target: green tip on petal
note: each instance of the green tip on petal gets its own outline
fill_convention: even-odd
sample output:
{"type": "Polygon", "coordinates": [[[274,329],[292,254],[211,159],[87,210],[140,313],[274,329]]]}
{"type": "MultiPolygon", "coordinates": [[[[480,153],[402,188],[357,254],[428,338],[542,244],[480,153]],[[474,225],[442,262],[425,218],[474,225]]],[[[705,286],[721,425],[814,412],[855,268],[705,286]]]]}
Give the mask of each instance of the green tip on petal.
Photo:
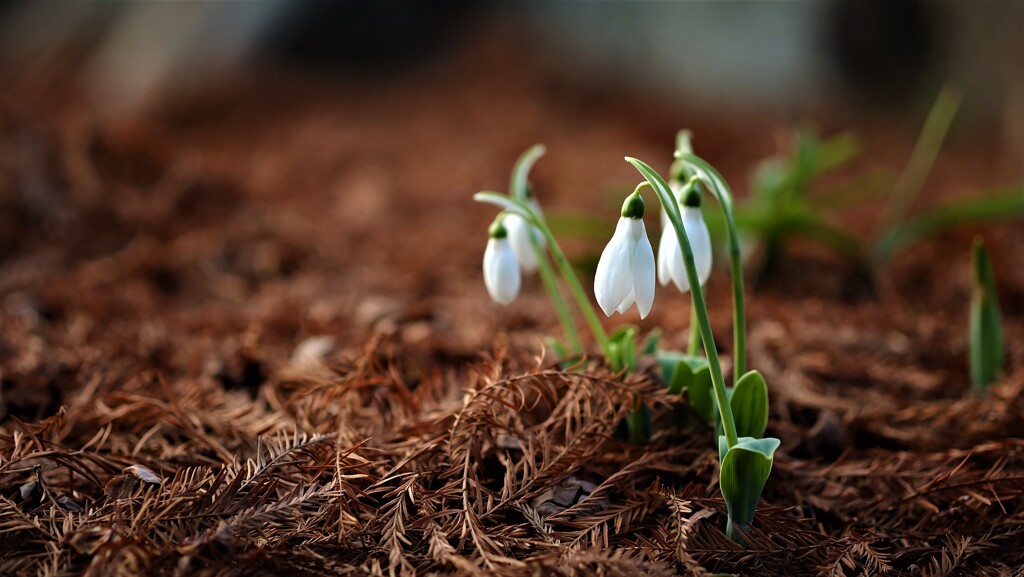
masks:
{"type": "Polygon", "coordinates": [[[500,215],[491,224],[488,230],[488,234],[490,238],[499,239],[508,237],[508,231],[503,222],[504,217],[500,215]]]}
{"type": "Polygon", "coordinates": [[[642,196],[636,191],[626,198],[622,206],[621,212],[621,216],[625,218],[638,219],[642,219],[645,211],[645,205],[642,196]]]}
{"type": "Polygon", "coordinates": [[[701,205],[701,195],[697,185],[695,185],[690,187],[682,203],[687,207],[694,208],[699,208],[701,205]]]}

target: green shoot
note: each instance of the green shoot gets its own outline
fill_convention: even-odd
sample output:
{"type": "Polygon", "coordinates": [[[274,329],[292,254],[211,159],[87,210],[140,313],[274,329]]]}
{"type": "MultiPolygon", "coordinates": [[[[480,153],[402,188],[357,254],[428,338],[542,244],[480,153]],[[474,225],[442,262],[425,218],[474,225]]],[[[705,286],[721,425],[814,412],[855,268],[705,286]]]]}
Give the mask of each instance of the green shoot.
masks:
{"type": "Polygon", "coordinates": [[[1002,363],[1004,354],[1000,315],[993,269],[982,238],[978,236],[973,243],[972,264],[972,289],[969,328],[969,355],[971,379],[975,392],[982,392],[997,379],[1002,363]]]}

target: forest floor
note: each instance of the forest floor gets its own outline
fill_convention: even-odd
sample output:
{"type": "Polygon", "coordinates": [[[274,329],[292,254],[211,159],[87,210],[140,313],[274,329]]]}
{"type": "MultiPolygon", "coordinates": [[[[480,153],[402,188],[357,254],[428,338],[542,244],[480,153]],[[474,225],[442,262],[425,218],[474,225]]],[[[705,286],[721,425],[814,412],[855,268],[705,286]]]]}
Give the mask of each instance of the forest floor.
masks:
{"type": "MultiPolygon", "coordinates": [[[[535,169],[536,192],[550,214],[581,213],[608,221],[608,230],[565,243],[577,263],[593,262],[613,225],[621,197],[639,178],[621,158],[628,153],[665,170],[677,128],[691,128],[697,152],[721,169],[742,200],[757,160],[779,152],[795,119],[703,113],[616,94],[584,95],[528,61],[492,67],[507,51],[497,43],[419,76],[365,82],[357,91],[339,80],[252,78],[129,121],[104,121],[59,91],[5,88],[0,124],[0,575],[315,575],[417,573],[480,575],[1021,575],[1024,550],[1024,229],[1019,222],[960,228],[916,244],[883,266],[870,269],[805,245],[791,246],[770,276],[748,284],[749,366],[764,373],[772,401],[768,433],[783,442],[745,549],[727,540],[711,429],[680,422],[686,398],[667,393],[652,367],[623,380],[593,356],[579,371],[563,371],[543,350],[543,337],[560,329],[535,279],[508,309],[489,302],[479,265],[493,211],[469,199],[479,189],[504,189],[514,159],[529,145],[542,141],[550,152],[535,169]],[[985,395],[972,395],[966,362],[971,238],[984,234],[998,279],[1008,353],[1003,376],[985,395]],[[616,435],[626,400],[637,394],[653,410],[656,434],[647,445],[629,444],[616,435]]],[[[1021,179],[1020,171],[991,144],[952,143],[927,181],[924,206],[1021,179]]],[[[915,134],[878,123],[858,129],[868,151],[852,170],[901,170],[915,134]]],[[[664,347],[685,347],[690,299],[660,288],[651,317],[607,320],[663,330],[664,347]]],[[[719,257],[707,289],[718,346],[729,366],[732,344],[728,268],[719,257]]],[[[868,239],[879,210],[865,203],[839,223],[868,239]]]]}

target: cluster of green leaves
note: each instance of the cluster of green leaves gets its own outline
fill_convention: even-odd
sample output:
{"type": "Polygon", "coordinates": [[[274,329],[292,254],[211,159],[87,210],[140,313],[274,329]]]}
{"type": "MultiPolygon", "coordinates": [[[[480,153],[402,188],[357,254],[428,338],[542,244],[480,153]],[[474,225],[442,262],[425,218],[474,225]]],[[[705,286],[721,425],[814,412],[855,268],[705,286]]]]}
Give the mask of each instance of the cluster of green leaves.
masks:
{"type": "MultiPolygon", "coordinates": [[[[882,264],[911,245],[948,229],[965,224],[1024,215],[1024,184],[1019,183],[978,193],[971,198],[944,204],[917,214],[910,214],[910,209],[920,194],[954,118],[960,99],[955,90],[947,89],[941,92],[929,114],[910,159],[896,183],[884,173],[855,177],[825,190],[812,192],[824,177],[848,166],[862,154],[862,144],[848,131],[823,140],[813,129],[801,129],[796,134],[792,148],[786,155],[764,160],[756,170],[749,199],[736,207],[736,223],[746,239],[753,241],[760,250],[760,275],[771,274],[786,242],[797,237],[808,238],[858,262],[882,264]],[[888,196],[874,238],[862,240],[832,222],[833,213],[888,196]]],[[[710,218],[709,227],[720,232],[724,226],[723,220],[710,218]]]]}
{"type": "Polygon", "coordinates": [[[678,393],[686,391],[691,411],[719,433],[719,455],[721,464],[720,483],[729,513],[728,534],[736,538],[735,524],[741,527],[751,524],[761,494],[770,474],[774,451],[779,447],[779,440],[774,438],[762,438],[767,428],[769,409],[767,383],[757,370],[749,371],[737,380],[735,385],[726,390],[740,441],[730,450],[721,431],[722,423],[714,398],[711,376],[707,360],[702,357],[687,355],[677,351],[659,351],[657,357],[663,379],[671,392],[678,393]]]}

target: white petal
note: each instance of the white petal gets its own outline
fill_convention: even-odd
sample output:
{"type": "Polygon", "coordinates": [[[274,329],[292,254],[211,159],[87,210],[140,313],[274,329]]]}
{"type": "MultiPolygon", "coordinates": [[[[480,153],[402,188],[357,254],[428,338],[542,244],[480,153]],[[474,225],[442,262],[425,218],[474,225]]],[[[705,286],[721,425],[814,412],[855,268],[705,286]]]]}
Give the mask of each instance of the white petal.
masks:
{"type": "Polygon", "coordinates": [[[603,251],[598,264],[595,277],[595,297],[601,309],[607,316],[611,315],[629,294],[632,288],[632,283],[629,265],[629,253],[630,249],[629,234],[629,223],[632,219],[620,218],[612,238],[603,251]]]}
{"type": "Polygon", "coordinates": [[[674,230],[670,223],[667,227],[663,227],[657,255],[657,276],[659,281],[662,286],[666,286],[671,280],[670,265],[673,252],[678,252],[678,243],[675,237],[674,230]]]}
{"type": "Polygon", "coordinates": [[[498,239],[490,238],[484,254],[483,265],[483,272],[485,285],[490,295],[495,302],[505,305],[510,304],[516,297],[520,288],[520,271],[514,254],[507,238],[498,239]]]}
{"type": "Polygon", "coordinates": [[[682,202],[679,197],[683,187],[683,184],[679,181],[673,178],[669,183],[669,187],[674,197],[677,201],[680,205],[682,202]]]}
{"type": "Polygon", "coordinates": [[[615,310],[621,314],[625,314],[628,310],[635,302],[635,293],[632,289],[629,294],[615,310]]]}
{"type": "Polygon", "coordinates": [[[668,284],[669,280],[673,282],[678,290],[682,293],[688,292],[689,287],[681,250],[674,226],[670,222],[663,234],[662,241],[659,246],[658,263],[658,276],[663,286],[668,284]]]}
{"type": "Polygon", "coordinates": [[[511,214],[505,217],[504,222],[506,228],[508,232],[508,238],[513,252],[517,260],[523,271],[532,272],[537,269],[537,261],[536,254],[530,242],[529,235],[532,229],[523,218],[517,215],[511,214]]]}
{"type": "Polygon", "coordinates": [[[645,231],[643,221],[637,220],[641,234],[641,238],[635,245],[631,260],[632,277],[636,302],[638,310],[642,319],[647,316],[653,304],[655,292],[655,261],[653,249],[645,231]]]}
{"type": "Polygon", "coordinates": [[[669,265],[669,273],[677,289],[682,293],[688,292],[690,288],[681,248],[678,245],[678,238],[677,241],[677,249],[669,265]]]}
{"type": "Polygon", "coordinates": [[[693,251],[696,268],[701,285],[705,284],[709,278],[712,266],[712,247],[709,230],[702,216],[700,209],[695,207],[686,207],[683,212],[684,226],[693,251]]]}

